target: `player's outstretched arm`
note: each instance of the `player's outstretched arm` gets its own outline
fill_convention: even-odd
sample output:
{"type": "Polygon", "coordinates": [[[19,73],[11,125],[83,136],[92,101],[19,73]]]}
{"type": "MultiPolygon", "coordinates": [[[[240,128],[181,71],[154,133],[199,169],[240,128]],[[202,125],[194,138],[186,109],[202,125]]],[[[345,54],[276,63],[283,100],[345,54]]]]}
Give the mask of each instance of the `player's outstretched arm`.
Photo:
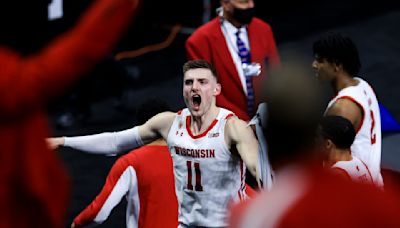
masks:
{"type": "Polygon", "coordinates": [[[150,119],[144,124],[140,126],[139,127],[138,131],[142,141],[146,144],[160,138],[160,137],[166,140],[167,138],[170,127],[171,127],[176,115],[176,113],[172,112],[164,112],[156,115],[150,119]]]}
{"type": "Polygon", "coordinates": [[[236,145],[236,148],[240,156],[244,162],[246,166],[251,173],[256,179],[260,187],[260,182],[258,162],[258,142],[251,128],[247,126],[246,122],[235,117],[233,117],[228,120],[225,131],[227,135],[227,139],[229,140],[231,145],[236,145]]]}
{"type": "Polygon", "coordinates": [[[166,139],[169,129],[175,116],[175,113],[169,112],[165,112],[158,114],[150,119],[143,125],[134,127],[126,130],[115,132],[107,132],[98,134],[82,136],[48,138],[47,140],[48,146],[52,149],[56,149],[61,146],[70,147],[85,152],[97,154],[118,154],[139,147],[160,137],[164,137],[166,139]]]}

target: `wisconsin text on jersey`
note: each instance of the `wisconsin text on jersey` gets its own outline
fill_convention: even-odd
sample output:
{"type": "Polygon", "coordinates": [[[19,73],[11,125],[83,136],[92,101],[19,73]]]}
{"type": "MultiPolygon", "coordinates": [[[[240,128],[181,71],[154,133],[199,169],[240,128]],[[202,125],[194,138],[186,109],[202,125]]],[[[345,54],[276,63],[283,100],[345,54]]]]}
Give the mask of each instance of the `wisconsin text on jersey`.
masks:
{"type": "Polygon", "coordinates": [[[186,156],[196,158],[215,158],[215,149],[188,149],[175,146],[175,151],[177,155],[186,156]]]}

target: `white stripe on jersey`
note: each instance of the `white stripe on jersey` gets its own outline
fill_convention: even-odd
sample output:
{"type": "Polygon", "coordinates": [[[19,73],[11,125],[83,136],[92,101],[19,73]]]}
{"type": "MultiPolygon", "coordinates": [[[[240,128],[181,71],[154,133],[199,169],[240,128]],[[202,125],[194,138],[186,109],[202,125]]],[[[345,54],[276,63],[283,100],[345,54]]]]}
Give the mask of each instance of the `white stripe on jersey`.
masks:
{"type": "Polygon", "coordinates": [[[99,224],[103,222],[107,219],[110,214],[111,210],[120,202],[127,192],[130,194],[127,196],[128,204],[127,202],[126,220],[127,228],[137,228],[138,226],[139,211],[140,205],[139,196],[137,186],[138,186],[136,172],[132,166],[128,166],[122,174],[113,188],[107,199],[97,214],[94,220],[95,223],[99,224]]]}

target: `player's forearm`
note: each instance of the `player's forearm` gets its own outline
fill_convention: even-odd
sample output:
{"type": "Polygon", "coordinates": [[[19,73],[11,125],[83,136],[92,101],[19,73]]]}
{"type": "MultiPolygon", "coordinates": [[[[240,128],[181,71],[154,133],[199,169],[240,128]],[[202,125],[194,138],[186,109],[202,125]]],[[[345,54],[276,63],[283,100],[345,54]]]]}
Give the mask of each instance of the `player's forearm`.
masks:
{"type": "Polygon", "coordinates": [[[260,174],[258,156],[259,151],[258,150],[258,145],[256,141],[251,144],[253,146],[246,147],[247,149],[245,153],[240,153],[243,160],[246,166],[246,167],[252,175],[254,177],[255,177],[260,188],[260,174]]]}
{"type": "Polygon", "coordinates": [[[249,170],[253,177],[254,176],[257,180],[257,182],[260,178],[259,173],[259,168],[257,164],[258,163],[253,163],[252,161],[249,165],[249,163],[246,164],[247,169],[249,170]]]}
{"type": "Polygon", "coordinates": [[[64,137],[64,146],[65,146],[80,150],[85,152],[97,154],[116,154],[124,152],[138,147],[144,145],[139,135],[138,130],[138,126],[130,129],[118,132],[110,132],[92,135],[84,136],[68,137],[64,137]]]}

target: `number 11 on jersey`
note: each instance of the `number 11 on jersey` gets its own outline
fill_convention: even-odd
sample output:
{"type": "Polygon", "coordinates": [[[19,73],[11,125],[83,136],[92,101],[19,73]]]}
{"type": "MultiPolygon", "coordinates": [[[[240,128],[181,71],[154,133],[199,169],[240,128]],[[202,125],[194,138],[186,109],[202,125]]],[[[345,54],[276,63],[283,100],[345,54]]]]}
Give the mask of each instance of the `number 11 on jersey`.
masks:
{"type": "MultiPolygon", "coordinates": [[[[198,162],[193,162],[194,169],[195,173],[195,185],[194,187],[195,191],[203,191],[203,188],[201,184],[201,178],[200,163],[198,162]]],[[[186,161],[188,173],[187,176],[187,189],[192,190],[193,190],[192,177],[192,161],[186,161]]]]}

